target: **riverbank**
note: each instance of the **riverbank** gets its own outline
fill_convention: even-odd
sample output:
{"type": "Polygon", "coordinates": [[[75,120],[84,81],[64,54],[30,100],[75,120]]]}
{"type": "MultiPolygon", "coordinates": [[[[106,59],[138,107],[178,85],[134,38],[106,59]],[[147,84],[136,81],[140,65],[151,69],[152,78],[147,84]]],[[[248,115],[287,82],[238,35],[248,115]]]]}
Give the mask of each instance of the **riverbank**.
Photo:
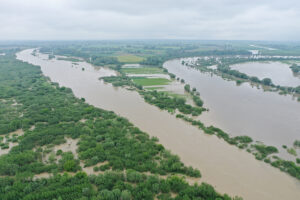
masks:
{"type": "MultiPolygon", "coordinates": [[[[176,98],[171,98],[166,95],[162,92],[152,91],[147,91],[143,89],[143,86],[135,83],[135,79],[128,77],[128,73],[127,75],[122,74],[122,68],[121,70],[121,76],[105,77],[101,78],[106,82],[111,83],[115,86],[125,86],[128,87],[129,85],[131,90],[135,90],[144,97],[145,101],[158,107],[163,110],[167,110],[173,114],[176,108],[183,114],[177,114],[176,117],[184,120],[204,131],[206,134],[215,135],[219,138],[221,138],[229,144],[234,145],[241,149],[244,149],[248,152],[253,154],[257,160],[262,160],[267,163],[285,172],[298,179],[300,179],[300,168],[298,165],[297,151],[292,147],[289,148],[285,145],[280,145],[279,148],[283,148],[283,151],[278,151],[277,147],[265,145],[263,141],[255,141],[250,137],[246,135],[240,135],[233,137],[233,136],[214,126],[205,126],[201,121],[193,119],[185,114],[192,114],[192,116],[198,116],[203,112],[201,111],[196,113],[189,109],[185,109],[184,102],[180,101],[176,98]],[[283,156],[285,152],[290,154],[288,158],[290,160],[286,160],[278,155],[278,153],[283,156]]],[[[194,102],[197,106],[199,101],[200,109],[204,102],[198,97],[199,93],[195,87],[191,91],[190,85],[186,84],[183,89],[188,93],[193,96],[194,102]]],[[[143,71],[143,67],[139,67],[139,71],[143,71]]],[[[184,82],[182,78],[180,82],[184,82]]],[[[185,67],[184,65],[181,67],[185,67]]]]}
{"type": "Polygon", "coordinates": [[[195,127],[191,126],[167,112],[161,110],[144,102],[138,93],[119,88],[115,88],[110,85],[101,82],[97,79],[102,76],[108,76],[114,71],[101,69],[96,69],[87,63],[80,63],[72,68],[72,63],[65,61],[60,61],[44,59],[41,53],[38,58],[31,55],[31,51],[26,50],[22,53],[18,54],[18,58],[23,60],[40,66],[44,74],[50,77],[51,81],[57,82],[63,86],[70,87],[76,96],[80,98],[85,98],[86,102],[98,107],[108,110],[112,110],[128,119],[142,130],[147,132],[152,136],[156,136],[165,147],[181,157],[183,162],[201,170],[203,181],[213,184],[218,191],[236,195],[242,196],[246,199],[297,199],[300,195],[298,181],[274,168],[262,162],[258,162],[253,156],[228,144],[214,136],[209,136],[204,134],[195,127]],[[85,67],[85,71],[80,70],[85,67]]]}
{"type": "Polygon", "coordinates": [[[292,64],[299,60],[299,58],[279,57],[273,56],[275,57],[208,57],[188,58],[181,60],[182,64],[196,69],[202,72],[209,72],[221,77],[225,80],[235,81],[238,86],[244,83],[249,83],[256,86],[258,88],[262,88],[264,91],[275,92],[281,95],[290,95],[296,99],[296,100],[300,101],[300,88],[299,79],[293,76],[290,69],[286,68],[285,70],[282,66],[278,66],[277,71],[273,68],[263,69],[264,65],[260,66],[260,71],[258,74],[254,72],[252,68],[244,69],[240,66],[245,66],[252,63],[256,65],[260,63],[267,64],[267,62],[280,62],[281,65],[285,65],[285,63],[293,61],[292,64]],[[236,69],[242,69],[240,71],[236,69]],[[273,78],[275,81],[274,83],[273,78]]]}

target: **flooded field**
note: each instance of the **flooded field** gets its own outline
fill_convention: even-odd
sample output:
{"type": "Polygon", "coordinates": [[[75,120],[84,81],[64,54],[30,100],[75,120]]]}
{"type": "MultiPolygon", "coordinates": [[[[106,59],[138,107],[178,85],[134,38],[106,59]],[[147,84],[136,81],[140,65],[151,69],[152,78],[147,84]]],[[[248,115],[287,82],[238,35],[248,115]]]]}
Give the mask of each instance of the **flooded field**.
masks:
{"type": "Polygon", "coordinates": [[[292,99],[290,96],[282,96],[273,92],[265,92],[261,89],[254,87],[247,83],[237,86],[235,82],[231,81],[226,81],[220,77],[209,73],[203,73],[193,68],[182,65],[179,59],[165,62],[164,67],[177,76],[184,79],[187,83],[196,88],[204,102],[204,107],[209,108],[209,112],[204,112],[199,118],[207,125],[214,125],[226,131],[234,136],[243,135],[251,136],[255,140],[264,142],[268,145],[272,145],[276,146],[282,150],[281,154],[286,157],[291,157],[280,146],[287,145],[291,146],[295,140],[300,138],[300,104],[292,99]]]}
{"type": "Polygon", "coordinates": [[[271,78],[273,83],[276,85],[287,86],[296,87],[300,85],[300,78],[294,75],[292,71],[289,67],[291,66],[289,65],[284,63],[278,62],[249,62],[247,63],[237,64],[229,66],[233,69],[237,70],[246,74],[250,76],[255,76],[259,78],[260,79],[267,78],[271,78]]]}
{"type": "MultiPolygon", "coordinates": [[[[250,154],[226,143],[215,136],[209,136],[202,133],[203,132],[170,114],[146,103],[138,93],[121,88],[115,88],[110,85],[99,81],[99,77],[114,75],[115,72],[106,68],[95,68],[90,64],[83,62],[79,62],[75,65],[68,61],[52,59],[48,61],[48,56],[38,53],[36,57],[31,54],[33,50],[29,49],[16,54],[18,59],[40,66],[45,76],[50,77],[51,81],[58,82],[61,86],[65,86],[71,88],[76,96],[85,98],[86,102],[100,108],[111,110],[120,115],[127,118],[138,127],[152,136],[158,137],[161,143],[175,154],[179,155],[182,161],[186,164],[200,169],[202,176],[201,181],[209,183],[216,187],[219,192],[242,196],[245,199],[260,199],[264,200],[269,199],[298,199],[300,196],[300,182],[263,162],[258,161],[250,154]]],[[[234,123],[240,123],[237,119],[234,123]]],[[[208,104],[208,99],[204,99],[208,104]]],[[[198,89],[200,91],[202,96],[202,91],[198,89]]]]}
{"type": "Polygon", "coordinates": [[[4,149],[0,148],[0,156],[5,154],[9,153],[10,150],[14,147],[18,145],[18,143],[16,140],[15,142],[12,140],[10,139],[16,138],[23,135],[24,133],[25,132],[21,129],[19,129],[15,131],[10,133],[7,135],[0,135],[0,137],[3,137],[2,141],[4,144],[8,144],[8,148],[4,149]]]}

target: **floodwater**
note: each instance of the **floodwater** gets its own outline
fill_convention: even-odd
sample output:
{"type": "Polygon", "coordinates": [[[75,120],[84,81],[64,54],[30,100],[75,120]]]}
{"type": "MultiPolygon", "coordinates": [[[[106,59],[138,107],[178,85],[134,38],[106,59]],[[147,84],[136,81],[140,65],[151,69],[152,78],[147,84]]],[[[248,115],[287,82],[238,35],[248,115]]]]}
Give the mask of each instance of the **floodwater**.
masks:
{"type": "Polygon", "coordinates": [[[7,135],[0,135],[1,136],[3,137],[2,143],[8,143],[8,146],[10,146],[6,149],[1,149],[0,147],[0,156],[6,154],[8,154],[10,150],[14,147],[18,145],[18,142],[7,142],[7,138],[4,136],[9,136],[7,137],[12,138],[13,135],[16,135],[16,137],[21,136],[24,134],[23,130],[21,129],[19,129],[15,131],[10,133],[7,135]]]}
{"type": "Polygon", "coordinates": [[[278,50],[274,48],[267,47],[256,45],[249,45],[253,47],[261,48],[273,51],[274,50],[278,50]]]}
{"type": "Polygon", "coordinates": [[[142,66],[139,64],[125,64],[121,66],[123,67],[121,68],[138,68],[142,66]]]}
{"type": "Polygon", "coordinates": [[[278,62],[249,62],[247,63],[246,63],[231,65],[230,68],[237,70],[246,74],[250,76],[255,76],[259,78],[260,79],[267,78],[271,78],[273,83],[276,85],[287,86],[295,87],[300,86],[300,78],[294,75],[292,71],[289,67],[291,66],[289,65],[284,63],[278,62]]]}
{"type": "Polygon", "coordinates": [[[273,92],[265,92],[261,89],[254,87],[247,83],[237,86],[235,82],[231,81],[226,81],[220,77],[209,73],[203,73],[193,68],[181,64],[180,60],[172,60],[165,63],[164,66],[168,71],[185,80],[191,87],[195,87],[204,101],[204,107],[209,108],[209,112],[204,112],[199,118],[207,125],[213,125],[222,129],[227,132],[232,136],[245,135],[251,136],[254,140],[261,141],[268,145],[273,145],[281,149],[284,156],[289,157],[286,152],[281,146],[286,145],[291,146],[296,139],[300,140],[300,103],[292,99],[292,96],[283,96],[273,92]]]}
{"type": "Polygon", "coordinates": [[[133,74],[127,73],[129,74],[125,74],[129,77],[140,77],[155,78],[161,78],[170,79],[170,76],[167,74],[133,74]]]}
{"type": "Polygon", "coordinates": [[[45,76],[49,76],[52,82],[57,82],[63,86],[71,88],[77,97],[84,97],[87,103],[107,110],[111,110],[120,115],[127,118],[134,124],[142,130],[146,132],[151,136],[155,136],[159,138],[161,144],[162,144],[173,153],[179,155],[182,161],[187,165],[200,169],[202,176],[201,180],[213,185],[219,192],[242,196],[245,199],[267,200],[282,199],[300,199],[300,181],[274,168],[263,162],[258,161],[250,154],[226,143],[215,136],[206,135],[198,129],[188,124],[165,111],[161,111],[156,107],[145,103],[138,93],[121,88],[115,89],[109,84],[105,84],[97,79],[101,76],[106,76],[114,73],[113,71],[103,68],[95,68],[87,63],[81,62],[77,65],[72,67],[72,63],[68,61],[56,60],[48,60],[46,55],[38,54],[38,57],[31,55],[32,49],[21,51],[17,56],[18,59],[40,66],[45,76]],[[80,70],[84,65],[85,71],[80,70]]]}

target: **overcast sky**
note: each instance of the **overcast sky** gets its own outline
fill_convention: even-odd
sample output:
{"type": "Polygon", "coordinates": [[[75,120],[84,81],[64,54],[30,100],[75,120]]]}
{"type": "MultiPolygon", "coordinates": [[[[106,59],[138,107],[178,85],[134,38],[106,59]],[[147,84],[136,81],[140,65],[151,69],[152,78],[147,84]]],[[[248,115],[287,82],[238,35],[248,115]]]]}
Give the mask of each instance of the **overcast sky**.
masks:
{"type": "Polygon", "coordinates": [[[49,40],[82,39],[192,39],[237,40],[300,40],[300,0],[146,0],[26,0],[0,0],[0,40],[25,39],[49,40]]]}

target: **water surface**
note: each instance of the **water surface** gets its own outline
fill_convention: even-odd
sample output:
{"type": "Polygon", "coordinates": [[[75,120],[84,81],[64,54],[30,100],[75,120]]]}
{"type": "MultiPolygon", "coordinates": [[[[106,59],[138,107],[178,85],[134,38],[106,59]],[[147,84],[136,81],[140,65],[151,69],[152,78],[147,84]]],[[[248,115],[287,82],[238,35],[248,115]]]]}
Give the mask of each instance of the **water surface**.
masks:
{"type": "MultiPolygon", "coordinates": [[[[285,145],[292,146],[294,140],[300,139],[300,103],[292,99],[292,96],[283,96],[273,92],[265,92],[261,89],[254,87],[247,83],[237,86],[235,82],[231,81],[226,81],[220,77],[209,73],[203,73],[193,68],[181,64],[181,60],[177,59],[166,62],[164,66],[168,71],[185,80],[191,87],[195,87],[204,101],[204,107],[209,108],[209,112],[204,112],[200,117],[201,121],[208,125],[214,125],[224,130],[234,136],[243,135],[251,136],[255,140],[265,142],[265,144],[276,146],[282,150],[282,154],[287,157],[291,157],[280,146],[285,145]]],[[[293,161],[296,158],[292,157],[293,161]]]]}
{"type": "Polygon", "coordinates": [[[105,84],[97,79],[101,76],[113,75],[115,72],[104,68],[95,68],[86,62],[81,62],[76,65],[72,65],[72,62],[60,60],[46,60],[47,56],[39,53],[37,58],[30,53],[34,50],[26,50],[17,54],[18,59],[37,65],[41,66],[42,71],[45,75],[50,77],[51,81],[56,82],[63,86],[71,88],[77,97],[84,97],[88,103],[100,108],[113,111],[122,116],[127,118],[134,124],[142,130],[147,132],[149,135],[158,137],[161,143],[173,153],[179,155],[182,161],[187,165],[200,169],[202,176],[201,180],[211,184],[216,187],[219,192],[242,196],[245,199],[268,200],[281,199],[299,199],[300,195],[300,182],[286,174],[270,166],[263,162],[258,161],[250,154],[226,143],[215,136],[206,135],[201,131],[170,114],[144,102],[138,93],[121,88],[116,89],[109,84],[105,84]],[[85,71],[80,70],[84,67],[85,71]]]}
{"type": "Polygon", "coordinates": [[[237,64],[229,66],[233,69],[237,70],[246,74],[250,76],[255,76],[259,78],[260,79],[267,78],[271,78],[273,83],[276,85],[286,86],[297,87],[295,86],[300,86],[300,78],[294,75],[292,71],[289,67],[291,66],[289,65],[284,63],[278,62],[249,62],[247,63],[237,64]]]}

